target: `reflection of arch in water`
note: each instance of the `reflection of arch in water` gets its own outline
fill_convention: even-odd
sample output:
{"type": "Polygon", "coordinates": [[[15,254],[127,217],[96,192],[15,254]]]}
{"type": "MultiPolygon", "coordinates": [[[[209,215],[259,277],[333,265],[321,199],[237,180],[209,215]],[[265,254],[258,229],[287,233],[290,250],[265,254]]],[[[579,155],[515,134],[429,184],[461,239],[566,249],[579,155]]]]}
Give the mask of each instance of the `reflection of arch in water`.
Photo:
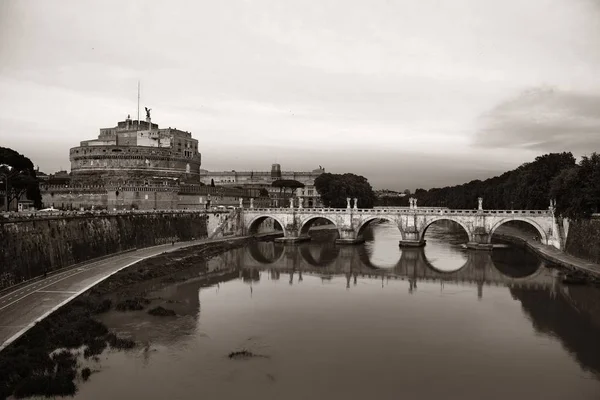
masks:
{"type": "Polygon", "coordinates": [[[398,227],[397,223],[391,219],[379,217],[373,217],[371,218],[365,219],[359,226],[356,232],[357,232],[357,238],[362,238],[365,229],[367,229],[372,223],[379,222],[388,222],[392,225],[396,226],[402,238],[402,233],[398,227]]]}
{"type": "Polygon", "coordinates": [[[543,265],[545,264],[543,260],[525,248],[516,246],[512,246],[508,249],[495,249],[491,254],[491,262],[495,269],[501,274],[506,277],[514,279],[520,279],[534,276],[536,273],[541,271],[543,265]],[[516,264],[521,267],[525,264],[525,268],[515,268],[516,264]],[[523,261],[523,257],[527,261],[531,261],[524,264],[523,261]]]}
{"type": "Polygon", "coordinates": [[[467,253],[467,258],[464,263],[463,265],[456,269],[452,270],[443,270],[436,267],[435,266],[427,257],[425,250],[422,246],[420,249],[422,253],[422,257],[423,261],[427,268],[431,269],[431,270],[444,275],[455,273],[464,269],[470,263],[471,259],[467,253]]]}
{"type": "Polygon", "coordinates": [[[531,219],[524,217],[512,217],[506,218],[501,220],[491,227],[488,237],[488,243],[491,243],[492,237],[497,228],[506,223],[512,221],[519,221],[524,222],[530,225],[535,228],[538,232],[541,240],[543,244],[548,244],[548,239],[547,234],[537,222],[531,219]]]}
{"type": "Polygon", "coordinates": [[[464,270],[472,260],[469,257],[466,262],[458,269],[450,271],[446,271],[436,268],[427,258],[423,247],[418,248],[406,248],[402,249],[401,256],[394,269],[398,273],[404,275],[408,275],[409,271],[416,272],[420,267],[428,270],[436,274],[440,274],[440,278],[452,278],[454,274],[464,270]]]}
{"type": "Polygon", "coordinates": [[[305,245],[299,246],[299,250],[302,258],[308,264],[315,267],[327,267],[334,264],[339,255],[340,249],[336,246],[325,246],[322,244],[318,247],[320,247],[319,259],[317,261],[310,252],[310,245],[305,245]]]}
{"type": "MultiPolygon", "coordinates": [[[[362,247],[358,248],[358,253],[359,259],[363,265],[370,269],[379,270],[388,270],[392,268],[395,268],[395,266],[391,267],[381,267],[374,264],[371,260],[370,255],[366,248],[364,246],[360,246],[362,247]]],[[[394,265],[396,265],[400,262],[400,258],[397,263],[394,265]]]]}
{"type": "Polygon", "coordinates": [[[412,277],[419,279],[438,279],[454,281],[464,281],[465,279],[475,280],[480,279],[485,282],[493,282],[507,284],[519,284],[526,283],[533,280],[545,270],[540,267],[543,263],[542,261],[533,273],[523,276],[516,277],[505,274],[503,270],[496,267],[492,258],[492,252],[483,252],[475,250],[468,250],[468,258],[465,264],[459,269],[452,271],[443,271],[435,268],[427,258],[423,248],[407,248],[402,250],[402,256],[394,270],[396,274],[412,277]]]}
{"type": "Polygon", "coordinates": [[[329,221],[335,228],[338,233],[338,234],[341,238],[341,234],[340,229],[334,221],[330,218],[322,216],[311,216],[301,222],[300,229],[299,231],[301,236],[308,236],[308,233],[311,227],[314,222],[320,219],[323,219],[329,221]]]}
{"type": "Polygon", "coordinates": [[[427,222],[420,234],[420,241],[424,240],[427,229],[434,223],[440,221],[451,221],[458,224],[459,225],[463,228],[466,235],[468,241],[471,241],[471,237],[472,237],[470,229],[462,222],[453,218],[443,216],[445,217],[441,217],[435,218],[427,222]]]}
{"type": "Polygon", "coordinates": [[[287,233],[284,224],[277,218],[273,216],[267,215],[264,215],[256,217],[248,224],[248,233],[251,235],[258,233],[258,228],[262,223],[263,222],[268,219],[273,219],[280,227],[284,234],[284,236],[287,236],[287,233]]]}
{"type": "Polygon", "coordinates": [[[254,242],[245,247],[247,252],[253,260],[261,264],[268,265],[275,264],[283,258],[284,252],[284,245],[279,245],[273,242],[254,242]],[[273,246],[274,257],[269,257],[262,251],[261,246],[266,246],[273,246]]]}

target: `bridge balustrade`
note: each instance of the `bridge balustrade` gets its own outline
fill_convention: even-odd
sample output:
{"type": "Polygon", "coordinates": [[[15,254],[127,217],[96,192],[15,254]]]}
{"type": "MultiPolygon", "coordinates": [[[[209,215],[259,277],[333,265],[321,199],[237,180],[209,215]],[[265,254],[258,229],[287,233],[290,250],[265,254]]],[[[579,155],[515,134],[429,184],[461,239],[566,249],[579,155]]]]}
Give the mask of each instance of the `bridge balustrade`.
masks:
{"type": "MultiPolygon", "coordinates": [[[[552,213],[548,210],[488,210],[466,209],[442,209],[420,208],[412,209],[406,208],[380,209],[328,208],[293,208],[294,212],[315,213],[346,213],[350,212],[354,213],[383,214],[387,214],[414,213],[439,215],[443,214],[456,215],[462,215],[466,214],[471,215],[475,214],[494,215],[500,214],[535,215],[548,215],[552,213]]],[[[288,212],[289,208],[285,207],[279,208],[251,208],[255,212],[288,212]]]]}

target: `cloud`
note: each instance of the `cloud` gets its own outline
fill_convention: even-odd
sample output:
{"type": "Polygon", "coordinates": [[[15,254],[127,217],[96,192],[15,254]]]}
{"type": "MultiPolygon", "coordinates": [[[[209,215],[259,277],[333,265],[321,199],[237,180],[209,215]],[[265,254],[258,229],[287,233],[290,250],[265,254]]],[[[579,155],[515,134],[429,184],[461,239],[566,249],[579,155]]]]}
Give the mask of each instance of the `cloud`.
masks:
{"type": "Polygon", "coordinates": [[[480,118],[480,127],[475,138],[475,145],[485,147],[529,149],[539,151],[572,151],[576,153],[588,153],[600,148],[600,95],[562,90],[550,87],[537,87],[520,93],[517,97],[500,103],[480,118]]]}

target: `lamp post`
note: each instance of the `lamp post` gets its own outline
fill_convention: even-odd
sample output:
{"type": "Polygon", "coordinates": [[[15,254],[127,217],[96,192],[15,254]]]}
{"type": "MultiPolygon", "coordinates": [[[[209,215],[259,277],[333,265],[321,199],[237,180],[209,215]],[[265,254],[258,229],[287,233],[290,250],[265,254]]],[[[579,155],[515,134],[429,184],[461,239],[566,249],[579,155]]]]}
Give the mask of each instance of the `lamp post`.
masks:
{"type": "Polygon", "coordinates": [[[9,184],[8,186],[9,179],[21,172],[17,170],[12,172],[10,172],[13,168],[12,166],[5,164],[0,164],[0,168],[6,168],[9,172],[10,173],[2,172],[0,173],[0,177],[4,177],[5,189],[5,209],[8,213],[9,209],[8,198],[9,198],[8,194],[8,190],[9,184]]]}

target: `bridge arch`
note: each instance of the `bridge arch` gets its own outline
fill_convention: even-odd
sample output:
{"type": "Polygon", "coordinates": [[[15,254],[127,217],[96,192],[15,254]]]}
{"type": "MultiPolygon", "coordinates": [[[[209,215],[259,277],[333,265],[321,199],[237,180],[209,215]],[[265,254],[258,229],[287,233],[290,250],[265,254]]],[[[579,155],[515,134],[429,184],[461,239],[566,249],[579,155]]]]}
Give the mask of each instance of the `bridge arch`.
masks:
{"type": "Polygon", "coordinates": [[[256,234],[257,229],[260,224],[267,219],[270,218],[277,222],[280,226],[283,231],[285,237],[289,236],[288,235],[285,226],[280,219],[274,216],[270,215],[259,215],[251,220],[249,224],[247,225],[248,227],[248,234],[253,235],[251,234],[256,234]]]}
{"type": "Polygon", "coordinates": [[[300,254],[303,260],[310,266],[315,267],[326,268],[335,263],[339,255],[340,251],[339,246],[321,246],[318,259],[315,258],[310,251],[310,247],[307,245],[305,246],[300,246],[299,248],[300,254]]]}
{"type": "Polygon", "coordinates": [[[540,235],[540,239],[543,244],[548,244],[548,236],[547,234],[537,221],[526,217],[512,217],[508,218],[504,218],[494,224],[491,228],[488,237],[488,243],[490,243],[493,235],[497,228],[506,223],[512,221],[521,221],[529,224],[537,230],[540,235]]]}
{"type": "Polygon", "coordinates": [[[361,223],[358,227],[356,231],[356,238],[361,237],[364,231],[369,225],[375,221],[386,221],[391,223],[398,227],[398,230],[402,237],[403,237],[402,232],[398,226],[397,222],[392,219],[384,217],[378,216],[372,216],[374,217],[369,217],[367,218],[363,221],[361,223]]]}
{"type": "Polygon", "coordinates": [[[335,227],[337,231],[339,236],[341,237],[341,233],[340,228],[336,222],[332,219],[330,217],[318,215],[312,215],[302,221],[300,225],[299,234],[305,236],[303,235],[308,235],[308,232],[313,222],[318,219],[323,219],[327,220],[332,223],[335,227]]]}
{"type": "Polygon", "coordinates": [[[283,246],[278,246],[273,242],[254,242],[246,246],[246,251],[253,260],[260,264],[265,265],[270,265],[275,264],[280,261],[283,257],[285,252],[283,246]],[[274,246],[274,257],[270,257],[264,254],[261,248],[265,245],[270,245],[274,246]]]}
{"type": "Polygon", "coordinates": [[[445,220],[454,222],[460,225],[464,230],[468,237],[468,241],[472,241],[472,233],[468,226],[464,223],[458,219],[446,216],[438,217],[426,220],[426,222],[419,234],[420,240],[424,240],[425,235],[427,230],[434,222],[441,221],[445,220]]]}

